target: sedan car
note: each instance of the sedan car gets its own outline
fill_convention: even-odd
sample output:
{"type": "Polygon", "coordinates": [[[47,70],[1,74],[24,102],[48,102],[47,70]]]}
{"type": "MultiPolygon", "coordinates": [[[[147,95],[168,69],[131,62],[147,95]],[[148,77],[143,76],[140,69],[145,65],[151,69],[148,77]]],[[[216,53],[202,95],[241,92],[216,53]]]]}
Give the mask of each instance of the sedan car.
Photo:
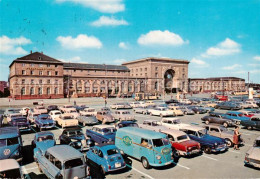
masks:
{"type": "Polygon", "coordinates": [[[73,127],[78,126],[78,120],[74,119],[74,117],[69,114],[63,114],[61,115],[57,118],[56,119],[57,124],[61,126],[62,128],[67,127],[73,127]]]}
{"type": "Polygon", "coordinates": [[[153,107],[139,106],[141,107],[133,108],[133,110],[135,113],[144,114],[149,114],[149,109],[153,109],[153,107]]]}
{"type": "Polygon", "coordinates": [[[174,116],[174,115],[173,111],[169,110],[168,108],[162,107],[157,107],[153,109],[151,109],[150,108],[149,113],[152,117],[152,115],[163,117],[164,116],[174,116]]]}
{"type": "Polygon", "coordinates": [[[47,108],[48,113],[51,111],[55,110],[59,110],[58,106],[56,105],[49,105],[47,108]]]}
{"type": "Polygon", "coordinates": [[[86,130],[86,135],[93,141],[99,144],[111,142],[115,141],[116,130],[114,126],[108,125],[94,125],[91,130],[89,129],[86,130]]]}
{"type": "Polygon", "coordinates": [[[201,120],[205,122],[206,124],[213,123],[220,124],[227,128],[227,127],[231,126],[235,126],[236,124],[235,122],[229,119],[225,118],[222,116],[221,115],[217,117],[216,115],[215,117],[215,113],[211,114],[210,114],[207,116],[202,117],[201,120]]]}
{"type": "Polygon", "coordinates": [[[99,122],[95,116],[89,116],[85,115],[87,116],[79,116],[76,118],[79,122],[80,123],[84,126],[89,125],[94,125],[98,123],[99,123],[99,122]]]}
{"type": "Polygon", "coordinates": [[[117,123],[115,127],[117,129],[125,127],[138,127],[140,126],[136,123],[132,121],[120,121],[122,122],[117,123]]]}
{"type": "Polygon", "coordinates": [[[241,125],[245,127],[250,130],[251,129],[258,129],[259,131],[260,127],[260,114],[258,114],[253,116],[247,120],[245,120],[241,121],[241,125]]]}
{"type": "Polygon", "coordinates": [[[169,129],[179,130],[183,128],[183,127],[190,126],[190,124],[181,123],[181,120],[178,118],[162,118],[161,122],[162,126],[164,126],[169,129]]]}
{"type": "Polygon", "coordinates": [[[164,102],[167,104],[175,103],[179,103],[180,102],[174,99],[170,99],[170,100],[164,102]]]}
{"type": "Polygon", "coordinates": [[[87,158],[88,162],[90,162],[94,163],[97,167],[101,167],[101,172],[104,174],[108,173],[108,172],[120,170],[126,167],[126,164],[121,154],[119,149],[114,145],[104,145],[102,146],[95,146],[91,148],[90,149],[87,153],[87,158]]]}
{"type": "Polygon", "coordinates": [[[96,116],[97,120],[101,121],[102,123],[113,122],[115,121],[114,115],[113,117],[110,112],[104,111],[98,111],[96,116]]]}
{"type": "Polygon", "coordinates": [[[188,106],[188,108],[192,110],[197,114],[203,114],[207,113],[207,110],[199,106],[188,106]]]}
{"type": "Polygon", "coordinates": [[[62,114],[61,111],[57,110],[53,110],[55,111],[50,111],[49,114],[53,120],[57,120],[55,119],[57,118],[62,114]]]}
{"type": "Polygon", "coordinates": [[[135,102],[131,102],[130,105],[132,108],[135,108],[140,106],[140,102],[136,101],[135,102]]]}
{"type": "Polygon", "coordinates": [[[46,114],[48,113],[47,109],[43,106],[36,106],[33,110],[35,113],[46,114]]]}
{"type": "Polygon", "coordinates": [[[131,114],[130,111],[126,110],[116,110],[114,113],[114,117],[116,120],[123,121],[134,121],[135,119],[134,115],[131,114]]]}
{"type": "Polygon", "coordinates": [[[159,121],[153,120],[144,120],[142,124],[139,124],[139,128],[141,128],[151,130],[158,132],[162,132],[160,131],[165,130],[168,129],[164,126],[162,126],[162,125],[159,121]]]}
{"type": "Polygon", "coordinates": [[[109,106],[111,107],[109,108],[114,109],[131,109],[132,107],[127,103],[116,103],[109,106]]]}
{"type": "Polygon", "coordinates": [[[184,114],[182,110],[181,110],[179,106],[169,106],[169,110],[173,111],[175,117],[176,116],[183,116],[184,114]]]}
{"type": "Polygon", "coordinates": [[[43,131],[45,132],[40,132],[36,133],[32,142],[31,143],[32,148],[35,148],[37,144],[38,145],[44,145],[49,147],[47,148],[54,146],[56,143],[55,138],[53,133],[49,131],[43,131]]]}
{"type": "Polygon", "coordinates": [[[31,131],[31,127],[29,122],[26,117],[15,117],[11,119],[12,120],[8,122],[9,125],[14,127],[14,126],[19,128],[20,131],[31,131]]]}
{"type": "Polygon", "coordinates": [[[186,106],[179,106],[179,108],[186,116],[186,114],[189,115],[193,115],[196,113],[194,111],[190,109],[186,106]]]}
{"type": "Polygon", "coordinates": [[[40,116],[39,114],[35,120],[35,124],[36,128],[41,129],[39,130],[46,129],[50,129],[55,127],[56,123],[51,117],[50,115],[46,114],[41,114],[40,116]]]}
{"type": "Polygon", "coordinates": [[[34,124],[36,119],[40,114],[38,113],[33,112],[29,113],[27,120],[28,119],[30,123],[30,124],[34,124]]]}
{"type": "Polygon", "coordinates": [[[246,153],[244,162],[246,166],[252,166],[258,168],[260,168],[260,154],[259,156],[260,152],[260,136],[258,137],[257,137],[254,143],[254,144],[246,153]]]}
{"type": "Polygon", "coordinates": [[[16,114],[21,112],[19,111],[22,109],[11,108],[7,108],[4,112],[4,116],[6,117],[11,114],[15,114],[14,113],[16,114]]]}
{"type": "Polygon", "coordinates": [[[27,107],[23,107],[19,112],[20,113],[23,115],[26,115],[27,114],[27,110],[29,114],[30,113],[32,112],[31,108],[27,107]]]}
{"type": "Polygon", "coordinates": [[[85,108],[84,110],[80,111],[80,115],[82,115],[87,116],[85,115],[92,116],[96,116],[97,112],[94,108],[85,108]]]}
{"type": "Polygon", "coordinates": [[[81,115],[76,111],[78,110],[75,109],[64,109],[63,112],[64,114],[68,114],[72,116],[74,117],[72,118],[76,118],[81,115]]]}
{"type": "Polygon", "coordinates": [[[226,109],[233,110],[237,110],[241,109],[241,106],[238,104],[231,102],[223,102],[218,104],[214,107],[217,109],[226,109]]]}

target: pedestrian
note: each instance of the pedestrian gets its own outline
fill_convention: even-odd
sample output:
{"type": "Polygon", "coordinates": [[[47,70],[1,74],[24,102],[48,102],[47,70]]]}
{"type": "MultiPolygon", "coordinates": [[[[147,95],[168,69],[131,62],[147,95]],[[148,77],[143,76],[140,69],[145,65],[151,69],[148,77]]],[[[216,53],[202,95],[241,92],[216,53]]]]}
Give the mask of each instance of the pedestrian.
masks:
{"type": "Polygon", "coordinates": [[[76,106],[76,101],[74,99],[74,106],[76,106]]]}
{"type": "Polygon", "coordinates": [[[240,150],[238,147],[240,135],[241,135],[239,132],[239,126],[236,126],[234,131],[233,140],[234,146],[234,150],[240,150]]]}
{"type": "Polygon", "coordinates": [[[26,112],[26,117],[28,120],[29,113],[29,109],[27,107],[26,112]]]}
{"type": "Polygon", "coordinates": [[[105,108],[107,104],[107,102],[106,97],[105,99],[105,108]]]}

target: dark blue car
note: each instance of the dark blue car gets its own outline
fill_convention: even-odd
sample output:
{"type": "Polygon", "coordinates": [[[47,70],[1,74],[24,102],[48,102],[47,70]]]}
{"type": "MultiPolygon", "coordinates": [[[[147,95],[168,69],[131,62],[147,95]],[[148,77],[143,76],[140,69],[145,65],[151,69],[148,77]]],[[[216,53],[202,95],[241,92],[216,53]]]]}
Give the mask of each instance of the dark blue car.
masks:
{"type": "Polygon", "coordinates": [[[200,143],[201,147],[201,148],[204,152],[208,154],[214,152],[214,153],[219,152],[226,151],[228,148],[224,139],[217,137],[212,136],[207,134],[207,132],[204,128],[196,126],[187,126],[181,130],[188,134],[189,138],[196,141],[200,143]]]}
{"type": "Polygon", "coordinates": [[[39,114],[35,120],[35,123],[36,127],[40,129],[40,130],[45,129],[50,129],[55,127],[56,123],[51,117],[50,115],[46,114],[41,114],[40,116],[39,114]]]}
{"type": "Polygon", "coordinates": [[[56,144],[54,135],[53,133],[48,131],[43,131],[45,132],[40,132],[36,133],[32,142],[31,143],[32,148],[35,148],[37,146],[44,145],[49,148],[50,147],[54,146],[56,144]]]}
{"type": "Polygon", "coordinates": [[[228,111],[224,116],[225,118],[230,119],[236,121],[237,124],[240,124],[242,120],[243,121],[247,121],[251,119],[250,118],[245,116],[244,115],[242,112],[236,111],[228,111]]]}
{"type": "Polygon", "coordinates": [[[15,127],[19,127],[17,128],[21,131],[30,131],[31,129],[30,124],[26,117],[22,117],[21,115],[21,117],[17,117],[11,118],[11,119],[8,123],[9,125],[15,127]]]}
{"type": "Polygon", "coordinates": [[[87,129],[86,131],[86,135],[93,141],[99,144],[112,142],[115,141],[116,130],[115,127],[114,127],[110,125],[97,125],[93,126],[92,130],[87,129]]]}

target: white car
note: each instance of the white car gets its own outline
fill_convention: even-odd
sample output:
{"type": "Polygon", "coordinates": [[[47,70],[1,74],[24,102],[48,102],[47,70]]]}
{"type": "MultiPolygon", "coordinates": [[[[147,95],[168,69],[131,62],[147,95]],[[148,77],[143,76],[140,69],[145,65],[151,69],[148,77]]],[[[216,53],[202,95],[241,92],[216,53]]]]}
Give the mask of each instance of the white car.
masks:
{"type": "Polygon", "coordinates": [[[258,104],[257,106],[256,101],[246,101],[246,104],[251,105],[251,108],[258,108],[258,104]]]}
{"type": "Polygon", "coordinates": [[[152,101],[146,101],[145,104],[148,108],[150,106],[155,107],[157,105],[152,101]]]}
{"type": "Polygon", "coordinates": [[[65,105],[58,108],[61,110],[59,111],[64,112],[66,110],[71,109],[75,109],[76,111],[76,108],[74,106],[70,105],[65,105]]]}
{"type": "Polygon", "coordinates": [[[174,116],[174,115],[173,111],[172,111],[165,107],[157,107],[153,109],[151,109],[150,108],[149,113],[152,117],[152,115],[163,117],[164,116],[174,116]]]}
{"type": "Polygon", "coordinates": [[[183,116],[184,114],[182,110],[181,110],[179,106],[170,106],[168,107],[170,111],[171,109],[175,115],[176,116],[183,116]]]}
{"type": "Polygon", "coordinates": [[[81,115],[76,111],[78,110],[74,109],[68,108],[70,109],[67,109],[63,111],[65,115],[66,114],[69,114],[75,118],[75,119],[81,115]]]}
{"type": "Polygon", "coordinates": [[[116,120],[125,121],[134,121],[135,119],[134,115],[131,114],[130,111],[126,110],[116,110],[114,114],[115,115],[113,115],[116,120]]]}
{"type": "Polygon", "coordinates": [[[24,116],[20,113],[11,113],[13,114],[8,114],[6,118],[6,121],[9,122],[13,119],[11,118],[22,117],[24,116]]]}
{"type": "Polygon", "coordinates": [[[147,107],[146,103],[142,101],[139,102],[139,107],[147,107]]]}
{"type": "Polygon", "coordinates": [[[133,108],[139,107],[140,106],[140,102],[136,102],[138,101],[134,102],[130,102],[130,106],[133,108]]]}
{"type": "Polygon", "coordinates": [[[162,130],[166,130],[167,128],[163,126],[162,126],[160,122],[155,120],[144,120],[143,124],[139,124],[139,128],[141,128],[151,130],[158,132],[161,132],[162,130]]]}
{"type": "Polygon", "coordinates": [[[97,111],[93,108],[87,108],[82,111],[80,111],[80,115],[87,116],[96,116],[97,115],[97,111]]]}
{"type": "Polygon", "coordinates": [[[110,105],[110,108],[113,109],[124,109],[125,106],[124,103],[118,103],[110,105]]]}
{"type": "Polygon", "coordinates": [[[43,106],[36,106],[33,111],[36,113],[43,114],[47,114],[48,113],[47,109],[43,106]]]}
{"type": "Polygon", "coordinates": [[[31,111],[32,113],[31,108],[27,107],[23,107],[20,111],[20,112],[22,115],[26,115],[27,110],[29,110],[28,113],[31,113],[31,111]]]}
{"type": "Polygon", "coordinates": [[[56,117],[57,118],[62,114],[61,111],[57,110],[52,110],[54,111],[50,111],[49,114],[50,115],[52,119],[56,121],[56,117]]]}
{"type": "Polygon", "coordinates": [[[62,128],[67,127],[71,127],[78,126],[78,120],[73,118],[75,117],[71,116],[73,115],[68,114],[63,114],[61,115],[57,118],[56,119],[57,124],[61,126],[62,128]]]}
{"type": "Polygon", "coordinates": [[[164,126],[169,129],[173,129],[178,130],[183,128],[184,127],[190,126],[189,124],[181,123],[181,120],[178,118],[162,118],[161,122],[162,126],[164,126]]]}
{"type": "Polygon", "coordinates": [[[188,99],[180,99],[179,102],[182,103],[187,104],[191,104],[192,102],[188,99]]]}

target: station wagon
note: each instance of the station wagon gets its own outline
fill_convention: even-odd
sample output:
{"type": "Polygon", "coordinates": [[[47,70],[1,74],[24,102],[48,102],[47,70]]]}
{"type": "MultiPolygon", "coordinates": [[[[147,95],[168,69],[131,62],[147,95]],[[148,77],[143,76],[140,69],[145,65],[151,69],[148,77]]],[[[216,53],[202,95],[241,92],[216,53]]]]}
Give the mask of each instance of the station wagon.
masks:
{"type": "Polygon", "coordinates": [[[258,137],[257,137],[255,141],[253,146],[246,152],[245,158],[244,162],[246,166],[247,165],[253,166],[257,168],[260,168],[260,154],[259,156],[260,152],[260,136],[258,137]]]}
{"type": "Polygon", "coordinates": [[[161,133],[156,132],[149,130],[133,127],[127,127],[125,128],[121,128],[117,130],[115,143],[116,147],[120,149],[124,154],[131,156],[141,161],[144,168],[148,169],[151,166],[165,166],[171,164],[173,161],[171,145],[166,135],[161,133]]]}
{"type": "Polygon", "coordinates": [[[50,147],[54,146],[56,143],[55,138],[53,133],[49,131],[45,131],[43,132],[39,132],[35,134],[34,138],[31,143],[32,148],[34,148],[38,145],[44,145],[49,148],[50,147]]]}
{"type": "Polygon", "coordinates": [[[131,114],[130,111],[126,110],[116,110],[114,113],[114,117],[116,120],[123,121],[134,121],[135,119],[134,115],[131,114]]]}

